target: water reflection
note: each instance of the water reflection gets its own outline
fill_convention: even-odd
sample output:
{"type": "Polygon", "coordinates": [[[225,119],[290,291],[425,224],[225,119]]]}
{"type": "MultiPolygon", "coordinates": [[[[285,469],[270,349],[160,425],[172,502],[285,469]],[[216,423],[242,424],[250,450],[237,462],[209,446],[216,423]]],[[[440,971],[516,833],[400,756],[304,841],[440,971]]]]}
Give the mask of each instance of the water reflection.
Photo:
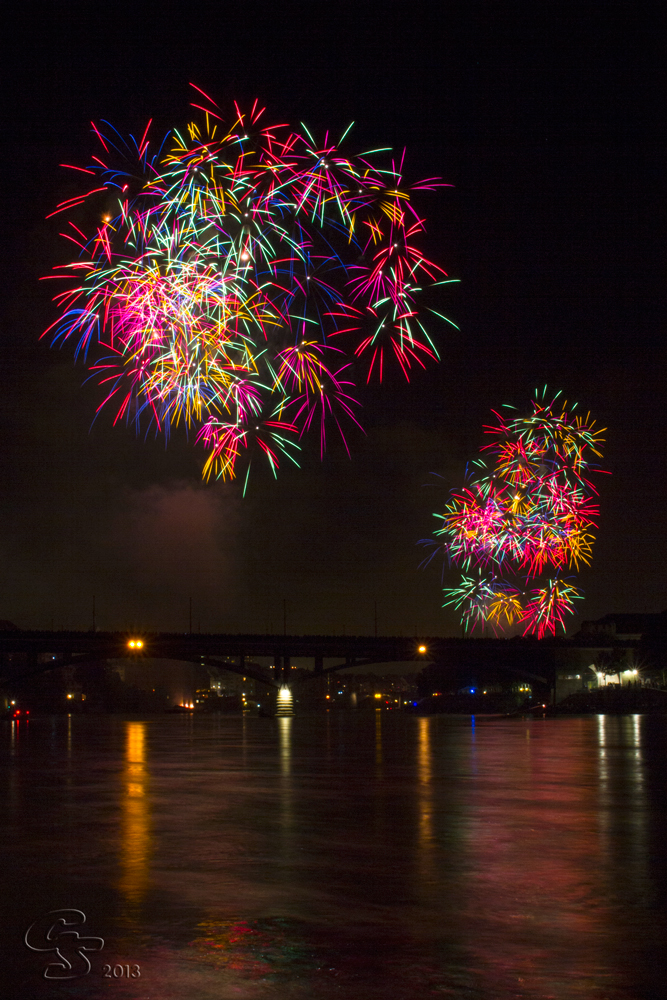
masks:
{"type": "Polygon", "coordinates": [[[289,778],[291,771],[291,734],[292,716],[277,717],[277,722],[279,729],[279,742],[280,764],[281,776],[284,778],[289,778]]]}
{"type": "Polygon", "coordinates": [[[418,827],[417,850],[417,875],[423,890],[434,882],[434,810],[432,776],[431,726],[435,724],[434,717],[420,717],[418,721],[417,769],[418,781],[418,827]]]}
{"type": "MultiPolygon", "coordinates": [[[[535,720],[466,720],[372,712],[263,720],[216,717],[155,718],[149,723],[111,719],[34,720],[27,731],[7,723],[3,733],[5,800],[0,855],[8,886],[5,920],[21,933],[43,906],[43,885],[57,885],[53,906],[68,900],[69,889],[110,942],[127,932],[118,960],[141,962],[142,981],[116,983],[113,992],[133,1000],[151,996],[224,997],[413,1000],[418,996],[478,997],[482,1000],[632,1000],[664,995],[667,894],[659,897],[667,810],[664,720],[644,717],[535,720]],[[24,924],[12,914],[17,899],[31,894],[24,924]],[[109,807],[120,789],[120,813],[109,807]],[[10,782],[18,782],[13,809],[10,782]],[[65,779],[71,759],[71,793],[65,779]]],[[[97,1000],[100,983],[78,983],[80,1000],[97,1000]]],[[[4,960],[9,967],[14,940],[6,938],[4,960]]]]}
{"type": "Polygon", "coordinates": [[[599,785],[600,846],[607,864],[622,871],[622,878],[617,879],[615,891],[619,898],[644,896],[648,888],[646,865],[648,854],[648,810],[642,730],[643,718],[638,715],[628,716],[597,716],[599,785]]]}
{"type": "Polygon", "coordinates": [[[599,862],[598,805],[596,799],[596,763],[588,719],[532,724],[529,737],[517,727],[504,723],[477,725],[476,743],[478,774],[468,803],[471,808],[468,847],[470,866],[468,918],[476,928],[472,941],[490,995],[520,990],[522,995],[570,996],[572,983],[577,982],[577,997],[597,997],[605,982],[597,973],[607,964],[603,946],[608,912],[603,901],[608,894],[603,867],[599,862]]]}
{"type": "Polygon", "coordinates": [[[151,837],[149,825],[149,811],[147,795],[146,742],[146,723],[129,721],[126,725],[125,740],[124,792],[122,800],[122,828],[120,889],[125,899],[134,904],[141,902],[146,892],[148,881],[149,860],[151,851],[151,837]]]}
{"type": "Polygon", "coordinates": [[[291,879],[291,866],[296,851],[294,821],[294,800],[292,778],[292,716],[283,716],[277,718],[279,741],[279,765],[280,769],[279,784],[279,814],[281,858],[287,878],[291,879]]]}
{"type": "Polygon", "coordinates": [[[192,944],[200,959],[207,964],[232,974],[229,978],[234,983],[235,991],[245,995],[244,980],[281,981],[301,978],[305,974],[319,971],[317,960],[302,938],[298,922],[283,918],[265,918],[260,920],[204,920],[197,926],[197,936],[192,944]]]}

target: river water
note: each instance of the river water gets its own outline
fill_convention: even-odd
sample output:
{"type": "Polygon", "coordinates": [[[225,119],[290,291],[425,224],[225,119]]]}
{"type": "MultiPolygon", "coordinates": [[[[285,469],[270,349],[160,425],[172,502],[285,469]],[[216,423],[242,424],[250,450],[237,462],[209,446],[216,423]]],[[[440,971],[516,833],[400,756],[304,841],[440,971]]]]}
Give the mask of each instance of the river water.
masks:
{"type": "Polygon", "coordinates": [[[0,723],[2,758],[2,997],[13,1000],[47,997],[224,1000],[423,998],[664,998],[667,992],[667,718],[652,716],[520,719],[429,717],[362,711],[271,719],[246,716],[58,717],[0,723]]]}

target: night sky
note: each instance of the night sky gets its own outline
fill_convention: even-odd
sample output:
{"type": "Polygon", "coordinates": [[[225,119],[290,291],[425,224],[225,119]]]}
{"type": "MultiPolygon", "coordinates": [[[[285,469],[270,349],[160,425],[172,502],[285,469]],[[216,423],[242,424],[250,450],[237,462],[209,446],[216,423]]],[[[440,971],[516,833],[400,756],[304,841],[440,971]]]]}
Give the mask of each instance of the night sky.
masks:
{"type": "Polygon", "coordinates": [[[373,633],[375,601],[380,634],[459,634],[456,613],[441,608],[442,564],[419,568],[425,554],[417,543],[437,527],[433,517],[481,444],[489,411],[505,403],[526,406],[538,384],[562,391],[608,429],[604,465],[613,475],[599,478],[601,517],[592,568],[578,576],[586,594],[580,617],[592,619],[613,611],[658,611],[667,607],[665,532],[664,183],[663,44],[659,5],[612,4],[232,3],[19,4],[3,28],[0,336],[1,560],[0,616],[26,628],[90,628],[95,594],[98,628],[187,629],[190,594],[194,626],[205,631],[282,631],[285,602],[288,632],[373,633]],[[69,254],[57,219],[44,220],[73,182],[61,162],[85,165],[94,149],[89,120],[107,119],[121,131],[140,133],[152,117],[155,135],[189,120],[190,80],[219,102],[261,100],[270,119],[338,130],[355,120],[350,149],[406,145],[408,179],[437,175],[453,185],[418,200],[428,220],[427,254],[461,282],[442,295],[441,307],[462,329],[433,326],[443,363],[406,383],[391,380],[363,395],[365,434],[351,434],[352,460],[336,445],[320,463],[318,450],[305,446],[301,467],[257,474],[243,499],[240,484],[201,484],[202,452],[176,433],[168,444],[93,416],[100,396],[69,348],[54,350],[39,335],[56,317],[52,283],[38,281],[69,254]]]}

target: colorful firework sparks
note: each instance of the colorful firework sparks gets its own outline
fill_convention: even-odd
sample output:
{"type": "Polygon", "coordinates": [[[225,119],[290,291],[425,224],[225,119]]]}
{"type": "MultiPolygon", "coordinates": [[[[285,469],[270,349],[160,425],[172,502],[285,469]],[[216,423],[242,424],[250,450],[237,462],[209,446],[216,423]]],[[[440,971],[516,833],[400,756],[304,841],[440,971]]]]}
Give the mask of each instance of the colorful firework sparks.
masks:
{"type": "Polygon", "coordinates": [[[424,290],[452,282],[441,268],[427,260],[415,244],[425,225],[412,203],[413,192],[444,186],[435,178],[408,187],[403,181],[403,160],[375,164],[383,149],[350,156],[328,133],[319,141],[306,129],[264,124],[257,102],[247,113],[235,105],[226,125],[216,105],[197,88],[200,119],[152,146],[148,126],[140,140],[124,139],[109,125],[92,126],[101,147],[88,168],[71,167],[89,182],[86,190],[58,205],[53,215],[78,209],[82,222],[69,222],[63,235],[77,246],[77,257],[50,277],[68,278],[68,287],[55,297],[61,314],[48,330],[55,344],[70,341],[106,390],[100,408],[113,406],[116,420],[146,423],[168,436],[172,428],[183,424],[208,450],[203,477],[233,478],[242,464],[248,473],[253,453],[264,455],[275,475],[284,456],[295,462],[301,437],[316,429],[322,453],[331,427],[345,440],[345,425],[359,424],[356,382],[382,376],[392,363],[409,379],[412,367],[438,360],[438,351],[425,326],[427,314],[452,322],[423,303],[424,290]]]}
{"type": "Polygon", "coordinates": [[[564,615],[574,612],[574,602],[583,596],[563,573],[590,563],[598,508],[595,489],[588,476],[599,469],[594,460],[600,458],[603,439],[590,416],[580,417],[558,394],[549,401],[545,389],[536,393],[529,415],[519,415],[508,406],[507,413],[495,414],[497,424],[484,428],[493,440],[482,448],[467,488],[453,491],[443,514],[436,514],[442,525],[434,536],[451,564],[460,567],[462,576],[459,586],[445,589],[446,603],[459,610],[466,629],[489,623],[495,631],[522,622],[525,634],[535,632],[539,638],[556,631],[557,624],[564,628],[564,615]]]}

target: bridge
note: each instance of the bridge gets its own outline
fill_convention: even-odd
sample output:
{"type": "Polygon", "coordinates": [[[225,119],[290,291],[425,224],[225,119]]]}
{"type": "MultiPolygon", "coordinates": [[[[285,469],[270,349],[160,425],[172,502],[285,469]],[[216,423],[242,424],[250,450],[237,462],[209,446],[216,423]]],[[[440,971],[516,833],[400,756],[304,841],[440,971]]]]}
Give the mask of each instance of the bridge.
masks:
{"type": "Polygon", "coordinates": [[[423,664],[430,661],[438,643],[447,640],[395,637],[312,636],[176,633],[42,631],[7,630],[0,633],[0,686],[61,667],[82,665],[86,663],[125,658],[136,662],[146,658],[176,660],[208,667],[214,667],[245,675],[274,687],[280,687],[291,678],[292,658],[312,659],[313,666],[308,675],[314,677],[352,666],[363,666],[381,663],[413,661],[423,664]],[[261,668],[252,661],[259,657],[267,657],[273,660],[272,668],[261,668]],[[324,667],[325,660],[339,661],[324,667]]]}
{"type": "Polygon", "coordinates": [[[585,666],[600,652],[626,653],[637,648],[639,642],[595,635],[574,640],[561,637],[538,640],[532,637],[498,638],[407,637],[172,633],[73,631],[30,631],[7,629],[0,632],[0,686],[5,687],[53,669],[122,658],[138,661],[145,658],[175,660],[243,674],[277,689],[294,680],[291,671],[293,658],[312,660],[312,669],[305,674],[301,670],[299,680],[314,678],[346,668],[412,661],[418,669],[432,662],[491,663],[510,673],[552,687],[560,665],[585,666]],[[271,658],[273,666],[265,669],[252,661],[258,657],[271,658]]]}

